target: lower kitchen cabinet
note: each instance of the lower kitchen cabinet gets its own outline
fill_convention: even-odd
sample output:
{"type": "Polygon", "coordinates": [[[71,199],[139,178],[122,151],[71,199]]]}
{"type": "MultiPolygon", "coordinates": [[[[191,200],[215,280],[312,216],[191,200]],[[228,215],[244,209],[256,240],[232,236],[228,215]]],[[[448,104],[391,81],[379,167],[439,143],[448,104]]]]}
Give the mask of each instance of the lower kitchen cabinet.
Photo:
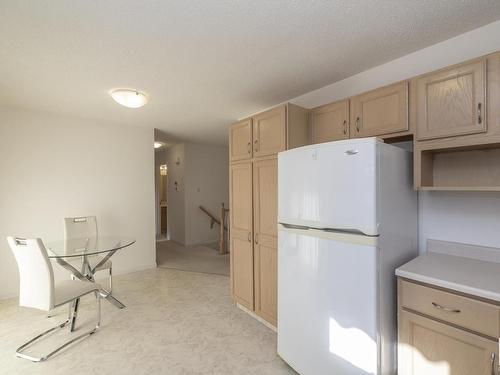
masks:
{"type": "Polygon", "coordinates": [[[425,317],[405,311],[401,311],[399,319],[400,328],[398,357],[399,369],[398,374],[403,375],[497,375],[498,357],[498,342],[483,337],[458,328],[453,327],[425,317]]]}
{"type": "Polygon", "coordinates": [[[500,306],[468,295],[457,294],[452,291],[417,283],[399,278],[398,283],[398,375],[498,375],[499,331],[500,306]]]}

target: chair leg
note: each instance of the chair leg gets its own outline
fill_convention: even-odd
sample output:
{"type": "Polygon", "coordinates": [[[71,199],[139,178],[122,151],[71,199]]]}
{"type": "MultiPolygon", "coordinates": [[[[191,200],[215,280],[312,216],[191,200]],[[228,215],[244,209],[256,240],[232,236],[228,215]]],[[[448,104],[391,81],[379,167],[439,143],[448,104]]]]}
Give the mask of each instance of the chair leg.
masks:
{"type": "Polygon", "coordinates": [[[113,286],[112,279],[112,267],[110,267],[109,270],[109,280],[110,294],[112,291],[113,286]]]}
{"type": "Polygon", "coordinates": [[[100,295],[97,299],[97,306],[98,310],[97,323],[93,329],[74,338],[66,342],[48,354],[42,357],[34,357],[23,353],[23,350],[34,343],[40,339],[44,336],[56,330],[63,328],[71,322],[71,303],[69,311],[68,319],[64,322],[40,334],[34,338],[27,342],[21,346],[16,350],[16,356],[20,358],[27,359],[34,362],[40,362],[44,361],[48,359],[66,347],[75,342],[87,336],[90,336],[96,332],[100,328],[101,322],[101,300],[100,295]]]}

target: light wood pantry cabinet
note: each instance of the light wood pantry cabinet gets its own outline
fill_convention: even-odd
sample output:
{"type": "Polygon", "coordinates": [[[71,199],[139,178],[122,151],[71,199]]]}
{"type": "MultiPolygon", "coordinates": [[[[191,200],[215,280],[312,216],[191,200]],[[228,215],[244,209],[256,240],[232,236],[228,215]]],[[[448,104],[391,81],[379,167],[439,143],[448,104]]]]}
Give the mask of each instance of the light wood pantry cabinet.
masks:
{"type": "Polygon", "coordinates": [[[361,94],[350,99],[350,130],[351,138],[375,136],[386,134],[404,132],[409,129],[408,114],[408,82],[404,81],[361,94]]]}
{"type": "Polygon", "coordinates": [[[253,233],[252,176],[252,161],[230,164],[229,182],[230,186],[230,257],[231,289],[234,300],[249,309],[253,310],[254,306],[254,300],[253,233]]]}
{"type": "Polygon", "coordinates": [[[417,136],[419,140],[438,138],[485,132],[487,128],[486,95],[486,63],[486,57],[481,59],[419,77],[416,82],[417,90],[416,100],[417,112],[417,136]]]}
{"type": "Polygon", "coordinates": [[[230,162],[275,155],[279,152],[287,149],[301,146],[309,143],[308,123],[309,111],[298,106],[288,103],[258,114],[232,125],[229,131],[229,142],[230,162]]]}
{"type": "Polygon", "coordinates": [[[498,359],[499,351],[498,335],[499,307],[493,304],[423,285],[399,279],[398,283],[399,299],[398,322],[398,375],[468,375],[472,374],[483,375],[493,375],[498,374],[498,359]],[[495,323],[489,326],[484,320],[495,323]]]}
{"type": "Polygon", "coordinates": [[[233,125],[230,130],[229,137],[229,146],[230,160],[233,161],[243,160],[252,158],[252,119],[245,119],[233,125]]]}
{"type": "Polygon", "coordinates": [[[230,229],[231,287],[234,301],[250,310],[273,325],[277,326],[277,152],[308,144],[309,140],[309,111],[292,104],[286,104],[254,116],[231,126],[229,133],[230,151],[230,229]],[[252,139],[250,153],[245,154],[248,139],[252,139]],[[235,145],[239,145],[239,151],[234,151],[235,145]],[[247,133],[250,127],[251,133],[247,133]]]}
{"type": "Polygon", "coordinates": [[[259,160],[254,163],[253,173],[254,213],[254,256],[255,278],[255,312],[276,327],[277,321],[277,205],[277,177],[278,173],[277,162],[277,157],[269,159],[259,160]]]}
{"type": "Polygon", "coordinates": [[[286,106],[280,106],[271,110],[264,112],[253,117],[253,133],[254,155],[256,157],[271,155],[275,154],[286,149],[286,106]]]}
{"type": "Polygon", "coordinates": [[[313,144],[344,139],[349,139],[349,100],[347,99],[313,109],[311,112],[311,141],[313,144]]]}

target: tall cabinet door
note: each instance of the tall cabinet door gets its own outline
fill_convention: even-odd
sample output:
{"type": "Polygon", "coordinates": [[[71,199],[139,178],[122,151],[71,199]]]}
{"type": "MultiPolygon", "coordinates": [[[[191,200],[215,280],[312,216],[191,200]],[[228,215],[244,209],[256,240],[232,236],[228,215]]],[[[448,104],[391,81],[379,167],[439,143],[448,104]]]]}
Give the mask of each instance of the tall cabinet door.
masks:
{"type": "Polygon", "coordinates": [[[252,202],[252,161],[230,165],[230,224],[230,250],[231,272],[231,289],[234,300],[249,309],[253,310],[254,306],[254,271],[253,262],[254,258],[253,249],[252,202]]]}
{"type": "Polygon", "coordinates": [[[247,119],[239,122],[235,124],[230,127],[229,142],[229,147],[230,161],[235,161],[249,159],[252,157],[252,119],[247,119]]]}
{"type": "Polygon", "coordinates": [[[253,151],[254,157],[273,155],[286,149],[286,106],[283,105],[257,115],[253,117],[253,151]]]}
{"type": "Polygon", "coordinates": [[[400,329],[398,349],[398,374],[403,375],[491,375],[497,374],[498,356],[498,342],[493,341],[479,336],[406,311],[400,311],[399,322],[400,329]]]}
{"type": "Polygon", "coordinates": [[[312,111],[311,134],[312,144],[338,140],[347,139],[349,138],[349,100],[344,100],[316,108],[312,111]]]}
{"type": "Polygon", "coordinates": [[[350,108],[351,114],[350,118],[351,124],[351,138],[373,136],[386,134],[406,131],[409,129],[408,118],[408,81],[401,82],[365,93],[352,98],[350,108]]]}
{"type": "Polygon", "coordinates": [[[277,322],[277,158],[259,160],[254,163],[254,247],[255,251],[254,258],[255,269],[254,273],[255,283],[255,310],[257,314],[272,324],[276,326],[277,322]]]}
{"type": "Polygon", "coordinates": [[[486,102],[486,58],[481,60],[422,77],[417,80],[417,136],[419,140],[485,132],[487,129],[486,125],[487,115],[485,106],[486,102]]]}

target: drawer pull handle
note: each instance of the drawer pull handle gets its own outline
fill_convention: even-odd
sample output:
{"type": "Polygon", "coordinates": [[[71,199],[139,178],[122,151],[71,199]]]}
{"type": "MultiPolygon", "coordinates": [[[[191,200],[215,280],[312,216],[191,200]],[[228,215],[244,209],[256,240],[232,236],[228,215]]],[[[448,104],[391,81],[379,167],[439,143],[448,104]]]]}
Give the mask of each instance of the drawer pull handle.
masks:
{"type": "Polygon", "coordinates": [[[478,103],[477,108],[477,114],[478,120],[478,124],[481,124],[482,122],[482,104],[480,103],[478,103]]]}
{"type": "Polygon", "coordinates": [[[496,356],[494,352],[492,352],[491,355],[491,374],[494,375],[495,375],[495,358],[496,356]]]}
{"type": "Polygon", "coordinates": [[[251,142],[248,142],[247,146],[247,150],[248,154],[251,154],[251,142]]]}
{"type": "Polygon", "coordinates": [[[432,302],[432,305],[437,309],[442,310],[448,312],[455,313],[459,313],[462,311],[458,309],[456,309],[448,308],[434,302],[432,302]]]}
{"type": "Polygon", "coordinates": [[[344,120],[343,125],[343,134],[346,135],[347,135],[347,122],[348,121],[344,120]]]}
{"type": "Polygon", "coordinates": [[[359,134],[360,130],[360,117],[357,117],[356,120],[356,124],[355,122],[356,126],[356,129],[359,134]]]}

